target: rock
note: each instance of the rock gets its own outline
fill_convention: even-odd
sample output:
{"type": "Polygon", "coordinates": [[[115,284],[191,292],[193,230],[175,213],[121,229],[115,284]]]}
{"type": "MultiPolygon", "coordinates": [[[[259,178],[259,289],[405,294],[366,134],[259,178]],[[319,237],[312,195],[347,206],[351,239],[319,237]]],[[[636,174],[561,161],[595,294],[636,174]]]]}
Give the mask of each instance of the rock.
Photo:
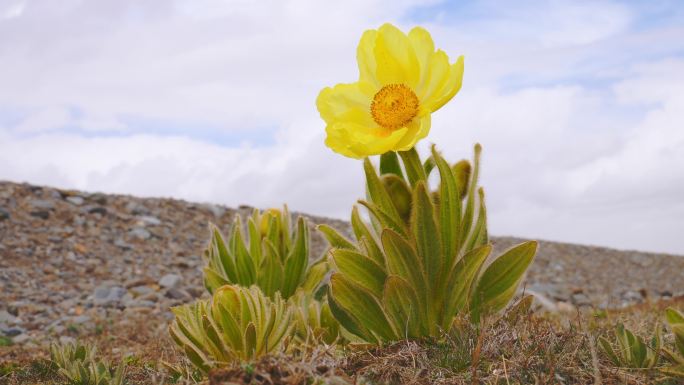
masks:
{"type": "Polygon", "coordinates": [[[143,227],[135,227],[129,231],[129,235],[133,237],[141,240],[145,240],[150,239],[152,235],[150,231],[143,227]]]}
{"type": "Polygon", "coordinates": [[[19,327],[10,327],[5,330],[2,331],[4,335],[9,337],[13,337],[17,336],[26,332],[26,329],[19,327]]]}
{"type": "Polygon", "coordinates": [[[90,214],[99,214],[103,216],[107,215],[107,210],[105,207],[97,205],[89,205],[83,207],[84,212],[86,212],[90,214]]]}
{"type": "Polygon", "coordinates": [[[45,210],[38,210],[34,211],[31,211],[30,214],[31,216],[40,218],[45,220],[49,219],[50,213],[49,211],[45,210]]]}
{"type": "Polygon", "coordinates": [[[533,290],[526,290],[526,293],[532,295],[534,298],[536,303],[545,311],[553,313],[557,313],[558,309],[555,303],[551,299],[547,298],[544,294],[537,292],[533,290]]]}
{"type": "Polygon", "coordinates": [[[180,300],[188,301],[192,298],[188,292],[184,290],[175,288],[170,288],[166,293],[166,297],[168,298],[180,300]]]}
{"type": "Polygon", "coordinates": [[[29,340],[31,338],[26,334],[20,334],[12,338],[12,342],[18,344],[24,343],[25,342],[29,340]]]}
{"type": "Polygon", "coordinates": [[[83,197],[77,196],[69,196],[65,199],[69,202],[77,206],[82,206],[85,201],[83,197]]]}
{"type": "Polygon", "coordinates": [[[182,277],[178,275],[174,274],[167,274],[160,279],[158,283],[161,287],[168,289],[174,288],[178,285],[179,285],[182,279],[182,277]]]}
{"type": "Polygon", "coordinates": [[[10,212],[0,207],[0,221],[5,220],[10,218],[10,212]]]}
{"type": "Polygon", "coordinates": [[[93,295],[93,303],[97,306],[109,306],[116,305],[123,298],[126,293],[126,289],[119,286],[115,286],[101,285],[96,288],[93,295]]]}
{"type": "Polygon", "coordinates": [[[149,286],[143,285],[141,286],[137,286],[130,288],[131,292],[137,296],[142,296],[151,293],[155,292],[155,289],[149,286]]]}
{"type": "Polygon", "coordinates": [[[124,250],[129,250],[133,249],[133,245],[130,244],[124,241],[123,239],[119,238],[112,243],[116,246],[124,250]]]}
{"type": "Polygon", "coordinates": [[[59,337],[59,341],[62,345],[71,344],[72,344],[76,342],[76,339],[72,337],[68,336],[61,336],[59,337]]]}
{"type": "Polygon", "coordinates": [[[126,210],[130,212],[131,214],[136,215],[148,215],[150,214],[150,210],[146,207],[140,203],[134,201],[130,201],[126,206],[126,210]]]}
{"type": "Polygon", "coordinates": [[[52,201],[48,200],[40,200],[34,199],[29,202],[29,203],[34,209],[41,210],[54,210],[54,204],[52,201]]]}
{"type": "Polygon", "coordinates": [[[162,224],[161,220],[156,217],[147,215],[142,216],[138,217],[138,222],[143,225],[150,225],[154,226],[162,224]]]}
{"type": "Polygon", "coordinates": [[[0,310],[0,323],[9,325],[13,325],[19,322],[19,319],[5,310],[0,310]]]}
{"type": "Polygon", "coordinates": [[[73,318],[72,321],[73,323],[78,324],[82,324],[87,322],[91,320],[91,317],[87,315],[80,315],[78,316],[73,318]]]}
{"type": "Polygon", "coordinates": [[[557,308],[560,313],[568,314],[572,314],[577,312],[577,309],[571,304],[567,302],[559,301],[556,305],[557,308]]]}
{"type": "Polygon", "coordinates": [[[212,213],[216,218],[220,218],[226,213],[226,209],[220,206],[212,204],[207,204],[203,206],[212,213]]]}

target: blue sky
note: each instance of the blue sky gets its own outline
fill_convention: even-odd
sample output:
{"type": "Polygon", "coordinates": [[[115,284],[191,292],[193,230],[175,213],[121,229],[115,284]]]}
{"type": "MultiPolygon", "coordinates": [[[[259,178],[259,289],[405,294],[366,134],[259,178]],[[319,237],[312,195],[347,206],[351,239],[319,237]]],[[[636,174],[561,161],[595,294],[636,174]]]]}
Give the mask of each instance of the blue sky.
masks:
{"type": "Polygon", "coordinates": [[[0,0],[0,179],[90,190],[268,207],[287,203],[296,210],[343,218],[363,191],[359,162],[338,156],[323,146],[324,128],[313,103],[321,88],[357,78],[355,47],[362,32],[390,21],[406,31],[417,24],[430,30],[437,46],[454,58],[465,55],[464,87],[452,102],[434,115],[431,133],[420,149],[434,141],[452,161],[469,156],[473,142],[485,146],[483,184],[487,188],[491,233],[684,254],[684,177],[684,20],[684,3],[677,1],[518,1],[468,1],[358,0],[335,2],[307,0],[263,1],[229,0],[166,1],[0,0]]]}

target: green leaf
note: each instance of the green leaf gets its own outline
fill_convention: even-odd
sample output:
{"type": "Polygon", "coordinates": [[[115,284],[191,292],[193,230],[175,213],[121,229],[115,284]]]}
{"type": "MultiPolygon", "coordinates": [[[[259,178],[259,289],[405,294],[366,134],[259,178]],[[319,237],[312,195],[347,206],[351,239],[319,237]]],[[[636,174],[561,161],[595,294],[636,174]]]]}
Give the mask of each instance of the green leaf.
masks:
{"type": "Polygon", "coordinates": [[[614,365],[618,367],[621,366],[621,362],[619,357],[615,353],[609,341],[603,337],[599,337],[598,339],[599,345],[605,354],[611,361],[614,365]]]}
{"type": "MultiPolygon", "coordinates": [[[[475,279],[484,263],[491,252],[491,245],[486,245],[479,248],[471,250],[462,257],[452,269],[447,284],[447,305],[442,320],[444,327],[451,322],[454,315],[468,304],[470,289],[473,285],[475,279]]],[[[473,312],[473,304],[470,304],[470,311],[473,312]]]]}
{"type": "Polygon", "coordinates": [[[459,250],[465,246],[473,224],[473,220],[475,209],[475,196],[479,175],[479,169],[481,150],[479,143],[475,145],[474,152],[474,167],[469,184],[469,188],[467,196],[467,201],[463,218],[461,225],[461,236],[459,250]]]}
{"type": "Polygon", "coordinates": [[[348,311],[342,308],[342,306],[337,303],[332,293],[331,287],[329,285],[327,298],[330,309],[331,312],[340,325],[350,333],[357,336],[366,341],[377,342],[377,338],[361,324],[361,322],[348,311]]]}
{"type": "Polygon", "coordinates": [[[334,248],[356,250],[356,246],[350,241],[333,228],[325,224],[317,225],[317,230],[319,230],[324,236],[330,245],[330,246],[334,248]]]}
{"type": "Polygon", "coordinates": [[[436,150],[434,144],[432,147],[432,157],[439,171],[440,177],[440,194],[439,217],[443,253],[444,257],[444,275],[448,274],[456,259],[458,242],[457,237],[459,233],[461,210],[461,200],[458,196],[458,192],[455,179],[451,169],[447,163],[436,150]]]}
{"type": "Polygon", "coordinates": [[[380,156],[380,175],[389,174],[393,174],[403,179],[403,174],[399,160],[396,152],[391,151],[384,153],[380,156]]]}
{"type": "Polygon", "coordinates": [[[218,228],[214,225],[210,224],[212,236],[210,246],[210,253],[218,253],[218,259],[227,277],[230,282],[237,282],[237,271],[234,260],[234,256],[229,253],[224,240],[218,228]]]}
{"type": "Polygon", "coordinates": [[[311,266],[308,270],[306,274],[305,279],[301,287],[305,292],[309,294],[313,294],[322,283],[324,278],[330,270],[330,266],[326,258],[323,258],[311,266]]]}
{"type": "Polygon", "coordinates": [[[392,201],[380,180],[375,169],[368,158],[364,158],[364,169],[366,177],[366,182],[369,196],[372,203],[376,205],[396,222],[400,222],[401,219],[392,201]]]}
{"type": "Polygon", "coordinates": [[[343,274],[349,279],[371,291],[377,298],[381,298],[385,281],[387,276],[383,267],[374,262],[373,260],[360,253],[351,250],[341,249],[331,250],[332,256],[338,271],[343,274]]]}
{"type": "Polygon", "coordinates": [[[382,339],[389,341],[396,340],[397,337],[377,299],[372,295],[370,291],[346,278],[343,274],[335,273],[331,276],[330,283],[332,296],[334,300],[340,307],[354,316],[363,325],[382,339]]]}
{"type": "Polygon", "coordinates": [[[254,260],[257,267],[261,266],[262,258],[262,241],[260,232],[258,227],[253,218],[248,218],[249,244],[249,253],[254,260]]]}
{"type": "Polygon", "coordinates": [[[671,328],[675,338],[675,345],[680,354],[684,359],[684,314],[671,307],[667,308],[665,314],[667,323],[671,328]]]}
{"type": "MultiPolygon", "coordinates": [[[[426,315],[427,309],[427,303],[430,299],[428,291],[424,267],[415,250],[406,240],[397,233],[389,229],[385,229],[382,234],[382,243],[385,251],[387,267],[389,274],[397,275],[411,284],[416,293],[421,316],[426,315]]],[[[427,318],[422,322],[427,324],[427,318]]]]}
{"type": "Polygon", "coordinates": [[[358,203],[366,207],[369,211],[383,227],[392,229],[402,234],[406,234],[406,230],[403,222],[395,220],[393,217],[384,211],[378,206],[372,203],[363,200],[359,200],[358,203]]]}
{"type": "Polygon", "coordinates": [[[282,294],[284,298],[289,298],[295,291],[298,286],[303,280],[305,271],[308,261],[308,228],[303,217],[299,217],[297,224],[297,230],[295,242],[285,264],[284,279],[282,290],[282,294]]]}
{"type": "Polygon", "coordinates": [[[352,210],[352,215],[351,220],[352,228],[360,246],[364,246],[369,256],[380,265],[384,264],[384,256],[373,234],[362,220],[358,210],[358,206],[355,205],[352,210]]]}
{"type": "Polygon", "coordinates": [[[408,282],[396,275],[391,275],[386,281],[384,287],[383,300],[383,304],[389,319],[392,323],[399,336],[403,338],[414,338],[423,335],[428,329],[422,329],[419,314],[417,294],[408,282]]]}
{"type": "Polygon", "coordinates": [[[242,232],[242,224],[239,216],[237,215],[233,229],[233,234],[231,238],[232,242],[232,248],[235,255],[235,260],[238,277],[237,283],[243,286],[249,286],[256,283],[256,268],[254,259],[250,255],[248,250],[247,250],[242,232]]]}
{"type": "Polygon", "coordinates": [[[408,179],[411,186],[414,187],[416,186],[418,182],[427,180],[426,174],[415,147],[407,151],[400,151],[399,154],[401,156],[408,179]]]}
{"type": "Polygon", "coordinates": [[[428,179],[432,171],[436,165],[434,160],[432,156],[429,156],[423,163],[423,167],[426,177],[426,179],[428,179]]]}
{"type": "Polygon", "coordinates": [[[516,288],[525,272],[533,260],[537,249],[537,241],[527,241],[510,249],[490,264],[479,279],[471,300],[473,304],[473,315],[475,321],[479,321],[479,317],[481,313],[495,312],[505,307],[515,293],[516,288]]]}
{"type": "Polygon", "coordinates": [[[425,268],[427,280],[430,288],[430,296],[434,298],[444,293],[435,292],[440,286],[440,278],[443,265],[441,249],[440,233],[435,218],[435,210],[431,199],[427,191],[425,184],[421,182],[415,187],[413,200],[414,206],[411,222],[411,226],[416,243],[416,251],[425,268]]]}
{"type": "Polygon", "coordinates": [[[283,267],[275,247],[269,239],[264,239],[264,255],[259,277],[258,284],[267,296],[272,296],[281,289],[284,276],[284,267],[283,267]]]}

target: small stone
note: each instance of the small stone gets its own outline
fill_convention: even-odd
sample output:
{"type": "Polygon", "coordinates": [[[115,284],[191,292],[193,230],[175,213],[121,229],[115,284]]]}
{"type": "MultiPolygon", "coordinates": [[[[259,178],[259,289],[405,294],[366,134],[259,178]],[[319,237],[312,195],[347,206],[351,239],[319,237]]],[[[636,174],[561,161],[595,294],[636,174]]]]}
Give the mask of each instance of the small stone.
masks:
{"type": "Polygon", "coordinates": [[[0,310],[0,323],[12,325],[18,323],[19,319],[5,310],[0,310]]]}
{"type": "Polygon", "coordinates": [[[124,250],[129,250],[133,249],[133,246],[130,244],[125,242],[123,239],[119,238],[114,241],[114,245],[124,250]]]}
{"type": "Polygon", "coordinates": [[[0,207],[0,221],[5,220],[10,218],[10,212],[0,207]]]}
{"type": "Polygon", "coordinates": [[[173,299],[184,300],[190,300],[191,298],[190,294],[183,290],[175,288],[170,288],[166,293],[166,297],[173,299]]]}
{"type": "Polygon", "coordinates": [[[6,336],[10,337],[14,337],[24,333],[27,331],[23,328],[19,327],[11,327],[4,330],[3,329],[3,334],[6,336]]]}
{"type": "Polygon", "coordinates": [[[61,336],[59,337],[59,341],[62,345],[71,344],[72,344],[76,342],[76,340],[74,337],[68,336],[61,336]]]}
{"type": "Polygon", "coordinates": [[[34,199],[29,202],[32,207],[36,209],[43,210],[53,210],[54,208],[54,204],[52,201],[46,200],[40,200],[34,199]]]}
{"type": "Polygon", "coordinates": [[[156,217],[152,216],[144,215],[146,216],[142,216],[138,217],[139,222],[143,225],[150,225],[154,226],[162,224],[161,220],[156,217]]]}
{"type": "Polygon", "coordinates": [[[154,288],[153,288],[149,286],[144,285],[140,286],[136,286],[130,289],[136,296],[141,296],[146,295],[155,291],[154,288]]]}
{"type": "Polygon", "coordinates": [[[96,288],[94,292],[93,299],[93,303],[97,306],[106,306],[115,305],[123,298],[126,293],[126,289],[118,286],[113,286],[103,285],[96,288]]]}
{"type": "Polygon", "coordinates": [[[85,201],[83,197],[77,196],[70,196],[66,198],[66,200],[74,205],[79,206],[83,205],[84,201],[85,201]]]}
{"type": "Polygon", "coordinates": [[[49,219],[50,213],[49,211],[43,210],[38,210],[34,211],[31,211],[30,214],[32,216],[40,218],[45,220],[49,219]]]}
{"type": "Polygon", "coordinates": [[[81,316],[74,317],[72,320],[73,323],[78,324],[82,324],[91,320],[91,317],[86,315],[79,315],[81,316]]]}
{"type": "Polygon", "coordinates": [[[126,210],[130,212],[134,215],[148,215],[150,214],[150,210],[141,204],[133,201],[130,201],[126,206],[126,210]]]}
{"type": "Polygon", "coordinates": [[[103,216],[107,214],[107,210],[105,207],[101,206],[86,206],[87,210],[86,211],[90,214],[99,214],[103,216]]]}
{"type": "Polygon", "coordinates": [[[226,213],[226,209],[220,206],[212,204],[207,204],[203,206],[206,207],[216,218],[220,218],[226,213]]]}
{"type": "Polygon", "coordinates": [[[181,276],[174,274],[167,274],[160,279],[158,284],[162,287],[168,289],[176,287],[181,282],[182,278],[181,276]]]}
{"type": "Polygon", "coordinates": [[[18,344],[23,343],[29,340],[31,338],[26,334],[20,334],[18,335],[17,335],[12,338],[12,342],[18,344]]]}
{"type": "Polygon", "coordinates": [[[560,313],[568,314],[572,314],[577,312],[576,307],[571,304],[566,302],[560,301],[555,305],[560,313]]]}
{"type": "Polygon", "coordinates": [[[143,227],[135,227],[129,231],[129,234],[135,238],[142,240],[146,240],[150,238],[151,238],[152,235],[149,230],[148,230],[143,227]]]}

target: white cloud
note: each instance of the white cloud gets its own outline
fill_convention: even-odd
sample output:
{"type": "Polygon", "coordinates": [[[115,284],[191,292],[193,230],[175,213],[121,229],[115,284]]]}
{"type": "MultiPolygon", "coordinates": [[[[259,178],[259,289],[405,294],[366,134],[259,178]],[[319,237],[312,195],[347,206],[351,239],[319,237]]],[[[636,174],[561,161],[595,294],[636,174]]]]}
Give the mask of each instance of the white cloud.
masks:
{"type": "MultiPolygon", "coordinates": [[[[362,31],[388,21],[411,27],[405,16],[419,2],[374,0],[341,2],[292,1],[100,1],[65,0],[57,2],[25,2],[21,12],[0,24],[0,178],[84,189],[267,207],[288,203],[292,209],[347,218],[351,203],[363,195],[361,163],[338,156],[323,146],[323,124],[313,103],[320,87],[356,79],[355,44],[362,31]],[[219,145],[198,133],[207,125],[219,139],[240,130],[275,136],[263,144],[219,145]],[[13,118],[3,118],[3,111],[14,111],[13,118]]],[[[671,53],[682,49],[680,26],[660,26],[636,32],[631,27],[640,14],[625,4],[557,1],[541,7],[524,2],[510,9],[485,1],[477,16],[451,22],[448,11],[428,24],[437,44],[453,57],[466,54],[465,86],[453,102],[435,114],[430,138],[452,160],[469,157],[474,141],[485,145],[483,183],[487,190],[492,233],[684,253],[684,242],[674,229],[684,228],[684,182],[683,134],[684,88],[680,79],[684,64],[671,53]]]]}

